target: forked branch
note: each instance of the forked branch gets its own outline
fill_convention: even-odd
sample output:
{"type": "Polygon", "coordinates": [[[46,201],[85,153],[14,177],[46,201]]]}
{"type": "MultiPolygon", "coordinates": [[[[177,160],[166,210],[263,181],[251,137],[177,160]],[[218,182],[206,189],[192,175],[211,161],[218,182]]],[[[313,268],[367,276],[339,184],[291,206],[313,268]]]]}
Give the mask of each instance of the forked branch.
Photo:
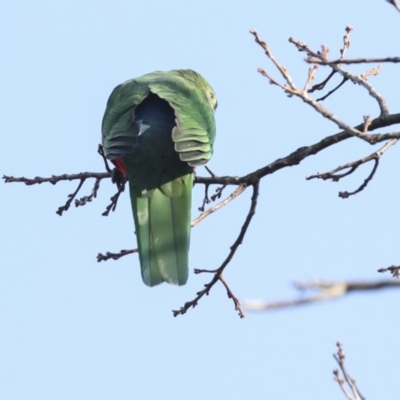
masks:
{"type": "Polygon", "coordinates": [[[367,163],[374,160],[374,165],[371,172],[361,185],[355,191],[351,192],[339,192],[339,197],[343,198],[347,198],[352,195],[356,194],[363,190],[373,178],[378,167],[380,158],[390,147],[395,145],[398,141],[398,139],[392,139],[385,143],[385,145],[375,152],[363,158],[356,161],[350,162],[338,167],[331,171],[323,173],[319,173],[310,176],[305,179],[309,180],[314,179],[330,180],[333,182],[337,182],[341,179],[350,175],[356,171],[360,165],[367,163]],[[339,174],[337,173],[344,170],[348,170],[343,173],[339,174]]]}
{"type": "Polygon", "coordinates": [[[339,366],[340,370],[336,369],[333,372],[334,376],[334,380],[338,383],[341,389],[347,400],[366,400],[361,394],[356,384],[356,380],[350,376],[346,369],[345,362],[345,356],[342,343],[337,342],[338,351],[333,356],[339,366]]]}
{"type": "Polygon", "coordinates": [[[228,255],[219,268],[215,270],[195,269],[195,274],[206,273],[214,274],[210,282],[204,285],[205,288],[196,293],[196,297],[192,300],[187,302],[178,310],[173,310],[173,315],[176,316],[185,314],[189,309],[197,306],[199,301],[204,295],[208,295],[213,286],[220,280],[226,289],[228,297],[232,299],[234,303],[235,309],[241,318],[245,318],[245,314],[237,297],[233,293],[224,279],[222,275],[225,268],[230,263],[238,248],[242,243],[256,210],[259,193],[259,181],[257,180],[252,185],[253,189],[253,193],[248,214],[237,238],[231,247],[228,255]]]}

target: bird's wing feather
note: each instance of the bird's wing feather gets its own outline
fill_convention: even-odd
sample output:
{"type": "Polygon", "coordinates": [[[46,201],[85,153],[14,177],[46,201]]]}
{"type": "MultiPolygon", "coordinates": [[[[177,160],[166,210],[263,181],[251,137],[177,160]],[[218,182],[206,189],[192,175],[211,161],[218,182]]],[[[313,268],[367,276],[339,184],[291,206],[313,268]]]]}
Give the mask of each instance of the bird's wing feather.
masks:
{"type": "Polygon", "coordinates": [[[109,159],[122,158],[125,154],[133,151],[136,142],[136,138],[140,133],[140,125],[134,121],[135,108],[148,96],[150,91],[168,102],[174,110],[176,118],[176,124],[171,133],[175,145],[175,149],[179,154],[182,161],[186,161],[191,166],[205,165],[212,156],[215,136],[215,127],[214,112],[207,99],[205,92],[191,80],[186,79],[177,71],[162,72],[158,71],[123,83],[115,88],[110,97],[107,104],[107,111],[103,119],[102,127],[104,151],[109,159]]]}
{"type": "Polygon", "coordinates": [[[102,126],[103,145],[106,156],[111,160],[121,158],[127,153],[132,152],[136,143],[136,138],[140,133],[140,124],[134,122],[134,114],[136,107],[149,95],[149,88],[147,84],[141,83],[134,79],[132,79],[116,87],[111,94],[107,103],[106,112],[103,119],[102,126]]]}
{"type": "Polygon", "coordinates": [[[215,126],[214,113],[207,99],[205,92],[190,80],[186,79],[174,71],[170,71],[166,76],[153,80],[149,85],[151,92],[156,94],[161,98],[169,102],[175,113],[176,119],[176,125],[172,131],[172,138],[175,144],[175,149],[179,154],[182,161],[186,161],[189,165],[194,166],[204,165],[208,162],[212,155],[215,136],[215,126]]]}

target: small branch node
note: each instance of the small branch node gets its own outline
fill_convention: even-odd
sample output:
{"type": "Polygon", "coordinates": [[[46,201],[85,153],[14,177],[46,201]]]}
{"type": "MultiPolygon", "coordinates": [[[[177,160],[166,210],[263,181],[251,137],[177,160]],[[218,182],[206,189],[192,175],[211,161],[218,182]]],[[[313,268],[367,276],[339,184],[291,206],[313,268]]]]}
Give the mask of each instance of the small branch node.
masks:
{"type": "Polygon", "coordinates": [[[97,262],[106,261],[110,259],[117,260],[126,255],[135,253],[139,252],[138,251],[137,247],[136,249],[125,250],[121,250],[121,251],[117,253],[107,252],[105,254],[99,253],[97,256],[97,262]]]}
{"type": "Polygon", "coordinates": [[[117,193],[110,198],[111,202],[110,203],[106,208],[106,209],[102,214],[102,216],[108,216],[111,211],[114,212],[117,206],[117,204],[120,194],[124,191],[125,187],[125,181],[118,186],[117,184],[118,189],[117,193]]]}
{"type": "Polygon", "coordinates": [[[68,195],[68,199],[66,203],[62,206],[60,206],[56,212],[58,215],[62,216],[63,212],[68,210],[72,202],[75,198],[77,194],[81,188],[86,179],[84,178],[82,179],[81,179],[76,190],[71,194],[68,195]]]}
{"type": "Polygon", "coordinates": [[[392,277],[397,279],[400,278],[400,266],[392,265],[392,266],[385,268],[381,268],[376,271],[380,273],[390,272],[392,275],[392,277]]]}

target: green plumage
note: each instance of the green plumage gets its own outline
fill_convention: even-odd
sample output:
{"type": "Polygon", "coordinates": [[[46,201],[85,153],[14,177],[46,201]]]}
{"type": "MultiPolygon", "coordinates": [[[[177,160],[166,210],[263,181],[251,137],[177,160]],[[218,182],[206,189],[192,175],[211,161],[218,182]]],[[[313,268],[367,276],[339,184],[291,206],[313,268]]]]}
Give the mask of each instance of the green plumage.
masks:
{"type": "Polygon", "coordinates": [[[190,238],[191,210],[191,197],[193,182],[193,167],[205,165],[212,156],[215,133],[214,110],[217,104],[216,96],[210,85],[196,72],[189,70],[177,70],[166,72],[154,72],[126,82],[116,87],[109,98],[102,125],[103,147],[106,155],[128,178],[140,258],[142,277],[145,285],[152,286],[165,282],[178,285],[186,284],[188,276],[188,258],[190,238]]]}

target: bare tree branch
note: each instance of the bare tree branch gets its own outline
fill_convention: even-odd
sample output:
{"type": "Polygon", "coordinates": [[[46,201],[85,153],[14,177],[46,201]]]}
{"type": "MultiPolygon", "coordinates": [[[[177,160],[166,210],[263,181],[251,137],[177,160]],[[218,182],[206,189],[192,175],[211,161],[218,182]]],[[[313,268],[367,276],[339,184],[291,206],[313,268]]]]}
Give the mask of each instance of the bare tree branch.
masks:
{"type": "Polygon", "coordinates": [[[380,157],[383,155],[386,150],[397,143],[398,139],[392,139],[385,143],[385,145],[375,152],[366,157],[343,165],[338,167],[330,172],[320,173],[315,174],[310,176],[306,178],[308,180],[316,178],[325,180],[329,179],[333,182],[336,182],[345,177],[351,174],[357,170],[359,166],[363,164],[371,161],[375,161],[374,166],[369,176],[365,180],[361,186],[356,190],[352,192],[339,192],[339,197],[346,198],[359,192],[363,190],[372,179],[377,169],[379,162],[380,157]],[[345,173],[338,174],[336,173],[340,171],[348,169],[345,173]]]}
{"type": "MultiPolygon", "coordinates": [[[[229,196],[225,199],[216,205],[201,214],[195,219],[191,223],[191,227],[195,226],[206,218],[213,213],[226,205],[240,195],[246,189],[246,185],[242,184],[229,196]]],[[[122,250],[118,253],[108,252],[104,255],[101,253],[98,254],[97,259],[98,262],[102,261],[106,261],[110,259],[116,260],[124,256],[138,252],[137,248],[133,249],[127,250],[122,250]]]]}
{"type": "Polygon", "coordinates": [[[329,66],[333,64],[353,64],[376,63],[399,63],[400,61],[400,57],[393,57],[371,58],[367,58],[345,59],[340,59],[325,61],[320,60],[316,60],[308,57],[304,60],[309,63],[321,65],[325,65],[329,66]]]}
{"type": "MultiPolygon", "coordinates": [[[[343,77],[342,81],[334,88],[328,92],[328,93],[321,97],[315,100],[318,101],[316,102],[323,101],[327,98],[334,93],[343,86],[343,84],[347,82],[349,78],[343,77]]],[[[333,73],[335,72],[334,70],[333,73]]],[[[332,76],[334,75],[329,75],[332,76]]]]}
{"type": "Polygon", "coordinates": [[[59,207],[56,213],[61,216],[63,212],[68,210],[72,202],[83,185],[85,181],[85,179],[81,179],[76,190],[71,194],[68,195],[68,199],[65,205],[59,207]]]}
{"type": "Polygon", "coordinates": [[[300,290],[302,295],[298,299],[275,301],[270,302],[257,300],[248,300],[242,301],[242,304],[245,309],[253,311],[263,311],[294,307],[316,303],[339,298],[351,293],[369,291],[374,291],[379,289],[400,288],[400,281],[394,280],[390,280],[374,281],[370,282],[366,281],[340,281],[315,280],[304,283],[298,282],[294,282],[294,287],[299,290],[300,290]],[[305,292],[317,292],[315,295],[303,296],[305,292]]]}
{"type": "Polygon", "coordinates": [[[97,194],[100,187],[100,182],[101,180],[97,178],[95,181],[92,191],[90,195],[81,197],[80,199],[76,199],[75,202],[75,206],[77,207],[86,205],[87,203],[92,201],[93,199],[97,197],[97,194]]]}
{"type": "Polygon", "coordinates": [[[338,369],[333,370],[334,380],[338,383],[342,391],[348,400],[366,400],[361,394],[359,390],[356,385],[355,380],[349,375],[345,366],[345,356],[342,343],[338,342],[337,343],[338,350],[337,353],[333,355],[334,358],[338,364],[343,376],[343,378],[340,377],[340,373],[338,369]],[[352,394],[349,393],[349,390],[351,390],[352,394]],[[347,387],[345,386],[347,382],[347,387]]]}
{"type": "Polygon", "coordinates": [[[372,97],[378,102],[381,112],[381,116],[388,115],[389,113],[386,102],[382,95],[379,94],[373,86],[364,79],[348,71],[342,69],[339,63],[329,63],[329,62],[326,56],[328,52],[327,50],[320,52],[315,52],[310,49],[306,44],[295,39],[291,37],[288,41],[295,45],[299,51],[306,52],[308,55],[306,61],[314,64],[318,64],[318,61],[323,61],[327,65],[334,71],[353,82],[358,84],[365,88],[372,97]]]}
{"type": "Polygon", "coordinates": [[[392,5],[400,12],[400,7],[397,1],[398,0],[386,0],[388,3],[392,5]]]}
{"type": "Polygon", "coordinates": [[[124,250],[119,251],[121,252],[116,253],[106,252],[105,254],[99,253],[97,256],[97,260],[98,262],[110,260],[109,259],[117,260],[126,255],[135,253],[139,252],[138,251],[137,247],[136,249],[124,250]]]}
{"type": "Polygon", "coordinates": [[[91,178],[99,179],[100,180],[111,177],[111,173],[81,172],[83,173],[71,174],[53,175],[47,178],[37,177],[33,178],[17,177],[3,175],[2,179],[4,179],[5,183],[12,183],[16,182],[20,183],[24,183],[27,185],[31,185],[45,183],[50,183],[54,185],[61,181],[66,181],[79,180],[91,178]]]}
{"type": "Polygon", "coordinates": [[[235,309],[240,317],[240,318],[244,318],[246,315],[243,311],[241,304],[239,300],[234,294],[230,288],[228,284],[224,278],[222,274],[218,276],[218,278],[224,286],[227,292],[227,294],[228,298],[232,299],[234,303],[235,309]]]}
{"type": "Polygon", "coordinates": [[[226,205],[237,197],[244,192],[247,186],[246,184],[241,184],[234,192],[225,199],[216,205],[212,207],[198,216],[195,220],[192,221],[191,226],[193,227],[210,215],[226,205]]]}
{"type": "MultiPolygon", "coordinates": [[[[355,83],[360,85],[365,88],[372,97],[378,102],[381,112],[381,116],[388,115],[389,113],[386,102],[382,95],[380,95],[372,85],[360,77],[348,71],[342,69],[339,64],[330,64],[331,69],[336,72],[355,83]]],[[[307,61],[317,65],[317,60],[327,62],[326,54],[328,53],[326,49],[321,52],[315,52],[310,49],[306,44],[295,39],[292,37],[289,38],[289,42],[293,43],[299,51],[306,52],[308,55],[307,61]]]]}
{"type": "Polygon", "coordinates": [[[241,318],[246,317],[241,308],[240,302],[227,285],[225,281],[221,278],[223,271],[230,262],[235,254],[238,248],[242,242],[256,210],[259,193],[259,181],[257,180],[252,184],[253,188],[253,195],[252,195],[250,208],[244,223],[236,240],[230,249],[230,251],[227,257],[218,269],[212,270],[195,269],[195,274],[206,273],[213,273],[214,275],[211,281],[204,285],[205,289],[198,291],[194,299],[185,303],[179,310],[172,310],[174,316],[183,315],[191,308],[193,308],[198,305],[198,301],[205,295],[209,294],[212,288],[219,279],[222,282],[227,290],[228,297],[232,299],[236,310],[241,318]]]}
{"type": "Polygon", "coordinates": [[[112,171],[110,167],[109,166],[108,161],[104,152],[104,149],[102,144],[99,144],[98,147],[98,154],[102,157],[106,171],[111,174],[112,174],[112,171]]]}
{"type": "Polygon", "coordinates": [[[393,265],[391,266],[386,268],[382,268],[378,269],[378,272],[381,273],[389,272],[392,274],[393,278],[400,278],[400,266],[397,266],[393,265]]]}
{"type": "MultiPolygon", "coordinates": [[[[283,84],[275,79],[263,68],[259,68],[259,72],[272,84],[279,87],[290,97],[298,97],[320,114],[336,124],[342,131],[327,137],[314,144],[302,147],[287,155],[242,176],[218,176],[207,168],[210,176],[205,177],[195,176],[195,184],[205,184],[203,204],[199,209],[203,213],[191,223],[194,226],[236,198],[249,186],[254,187],[249,210],[241,229],[226,258],[218,268],[213,270],[196,269],[195,274],[210,273],[214,276],[209,283],[205,284],[205,288],[196,293],[196,297],[178,310],[173,311],[174,316],[184,314],[191,308],[195,307],[204,295],[208,295],[215,284],[220,281],[225,288],[228,296],[234,303],[235,309],[242,319],[245,315],[238,299],[234,294],[223,276],[223,272],[234,256],[246,233],[256,210],[259,193],[259,183],[261,179],[282,169],[300,164],[304,159],[340,142],[355,137],[374,145],[381,142],[385,142],[381,148],[368,156],[356,161],[352,161],[329,172],[313,175],[306,179],[328,179],[336,181],[351,174],[361,165],[374,160],[374,166],[370,174],[354,192],[340,192],[339,196],[346,198],[362,191],[373,178],[378,167],[381,156],[400,139],[400,132],[391,132],[372,134],[374,130],[400,123],[400,114],[390,114],[386,101],[366,79],[380,72],[380,65],[358,75],[343,69],[341,65],[365,62],[399,62],[400,58],[366,59],[346,60],[345,57],[350,47],[352,27],[346,26],[344,38],[339,60],[328,61],[329,50],[327,46],[322,46],[320,51],[313,51],[308,45],[293,38],[288,39],[299,51],[307,54],[306,61],[312,64],[308,71],[303,89],[299,89],[286,68],[275,58],[266,42],[261,39],[255,30],[250,31],[257,44],[262,48],[283,79],[283,84]],[[380,112],[379,117],[372,119],[365,117],[363,123],[353,127],[337,117],[319,103],[339,90],[348,80],[363,87],[378,104],[380,112]],[[311,93],[325,89],[334,75],[340,75],[343,79],[336,87],[317,99],[310,97],[311,93]],[[226,199],[205,211],[206,204],[221,198],[223,191],[230,185],[238,186],[226,199]],[[328,77],[313,86],[320,65],[327,66],[329,71],[328,77]],[[213,195],[209,196],[209,185],[218,185],[213,195]]],[[[74,199],[76,207],[85,205],[97,197],[101,181],[111,177],[112,182],[117,184],[117,192],[110,198],[110,203],[102,215],[107,216],[116,209],[117,203],[127,181],[116,169],[111,170],[100,144],[97,152],[102,156],[106,173],[85,172],[78,174],[52,176],[48,178],[36,177],[32,179],[23,177],[2,176],[6,183],[19,182],[28,185],[47,183],[55,184],[63,180],[79,180],[76,190],[68,195],[66,203],[56,211],[59,215],[68,210],[74,199]],[[95,180],[90,194],[75,199],[87,178],[95,180]]],[[[279,308],[321,301],[342,296],[355,289],[355,283],[337,282],[319,282],[311,288],[320,292],[316,295],[292,301],[270,303],[266,308],[279,308]]],[[[115,260],[138,251],[137,248],[116,253],[108,252],[97,256],[98,261],[115,260]]],[[[399,275],[399,268],[392,266],[379,272],[390,271],[394,277],[399,275]]],[[[397,6],[397,2],[388,0],[392,5],[397,6]]],[[[363,289],[359,288],[356,290],[365,290],[368,285],[364,284],[363,289]]]]}
{"type": "Polygon", "coordinates": [[[121,183],[121,182],[117,184],[117,189],[118,187],[117,193],[113,195],[110,199],[111,200],[110,204],[106,207],[106,209],[102,214],[102,216],[108,216],[110,212],[110,211],[114,212],[117,206],[117,204],[120,194],[124,191],[125,187],[125,182],[121,183]]]}
{"type": "MultiPolygon", "coordinates": [[[[281,84],[275,80],[262,68],[258,68],[258,72],[269,79],[269,83],[279,86],[287,94],[301,98],[306,103],[313,107],[320,114],[333,122],[340,128],[344,130],[351,135],[355,136],[372,144],[374,138],[358,130],[353,128],[338,118],[319,103],[308,95],[307,91],[298,89],[286,68],[281,65],[274,56],[265,41],[261,40],[256,30],[249,31],[255,38],[256,43],[260,45],[263,49],[268,58],[272,61],[285,80],[286,84],[281,84]]],[[[381,112],[381,116],[388,116],[388,109],[385,99],[379,94],[376,91],[371,84],[351,73],[342,69],[339,65],[332,65],[331,68],[336,72],[340,74],[345,78],[359,84],[367,89],[369,94],[378,102],[381,112]]],[[[307,52],[308,56],[319,60],[327,60],[328,50],[324,45],[321,52],[313,52],[306,44],[291,37],[288,41],[294,44],[299,51],[307,52]]],[[[315,66],[310,69],[307,83],[314,79],[315,70],[315,66]]],[[[306,84],[305,89],[307,89],[309,84],[306,84]]]]}
{"type": "MultiPolygon", "coordinates": [[[[261,179],[266,176],[272,174],[281,169],[294,166],[300,164],[303,160],[312,155],[316,155],[323,150],[338,143],[351,138],[353,136],[344,131],[326,137],[318,142],[311,145],[301,147],[295,151],[284,157],[278,159],[256,170],[250,172],[246,175],[240,176],[215,176],[207,177],[195,176],[195,183],[200,184],[234,185],[251,184],[251,180],[255,178],[261,179]]],[[[101,180],[107,178],[111,178],[111,173],[105,172],[101,173],[93,172],[82,172],[84,173],[73,174],[53,175],[47,178],[39,177],[32,178],[20,177],[16,177],[8,175],[3,175],[4,183],[24,183],[27,185],[40,184],[45,182],[55,184],[61,181],[68,181],[92,178],[101,180]]],[[[396,124],[400,124],[400,113],[377,117],[372,120],[368,130],[371,131],[396,124]]],[[[380,143],[387,140],[400,138],[400,132],[389,133],[370,135],[373,136],[372,144],[380,143]]],[[[364,122],[354,127],[355,131],[364,129],[364,122]]]]}

